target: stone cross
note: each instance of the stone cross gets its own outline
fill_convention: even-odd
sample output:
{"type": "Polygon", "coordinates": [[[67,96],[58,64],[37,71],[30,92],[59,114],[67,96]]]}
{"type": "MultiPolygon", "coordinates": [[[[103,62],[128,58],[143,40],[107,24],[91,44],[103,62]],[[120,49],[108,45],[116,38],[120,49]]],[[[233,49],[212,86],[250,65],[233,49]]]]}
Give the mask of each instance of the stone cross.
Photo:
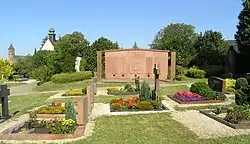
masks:
{"type": "Polygon", "coordinates": [[[2,108],[2,117],[4,118],[8,118],[10,117],[9,113],[8,104],[8,95],[10,95],[10,91],[11,90],[7,89],[7,85],[0,85],[0,93],[2,108]]]}
{"type": "Polygon", "coordinates": [[[153,69],[155,77],[154,78],[154,83],[155,81],[154,88],[154,92],[155,94],[153,100],[155,100],[159,101],[159,75],[160,73],[159,68],[159,64],[154,64],[154,71],[153,69]]]}
{"type": "Polygon", "coordinates": [[[140,92],[140,77],[138,76],[139,77],[135,77],[135,82],[136,92],[140,92]]]}

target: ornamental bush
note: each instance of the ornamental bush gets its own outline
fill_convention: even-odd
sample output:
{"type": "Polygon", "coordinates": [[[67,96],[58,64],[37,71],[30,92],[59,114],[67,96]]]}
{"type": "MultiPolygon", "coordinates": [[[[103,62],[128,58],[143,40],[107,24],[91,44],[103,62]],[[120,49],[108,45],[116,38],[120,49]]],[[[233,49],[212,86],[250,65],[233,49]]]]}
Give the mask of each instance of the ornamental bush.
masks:
{"type": "Polygon", "coordinates": [[[198,68],[194,66],[194,67],[189,68],[186,75],[189,77],[194,78],[205,78],[206,72],[204,70],[198,69],[198,68]]]}
{"type": "Polygon", "coordinates": [[[67,83],[72,82],[81,81],[89,79],[93,78],[92,77],[92,73],[89,71],[84,71],[82,72],[78,72],[68,73],[64,73],[53,75],[51,79],[53,83],[67,83]]]}
{"type": "Polygon", "coordinates": [[[245,78],[239,78],[236,80],[235,87],[236,90],[246,86],[248,85],[247,79],[245,78]]]}
{"type": "Polygon", "coordinates": [[[76,123],[77,121],[76,116],[76,112],[74,106],[75,105],[70,102],[67,102],[65,109],[65,120],[71,119],[75,121],[76,123]]]}
{"type": "Polygon", "coordinates": [[[144,100],[150,100],[151,98],[151,90],[149,84],[144,81],[143,82],[140,89],[139,99],[143,101],[144,100]]]}

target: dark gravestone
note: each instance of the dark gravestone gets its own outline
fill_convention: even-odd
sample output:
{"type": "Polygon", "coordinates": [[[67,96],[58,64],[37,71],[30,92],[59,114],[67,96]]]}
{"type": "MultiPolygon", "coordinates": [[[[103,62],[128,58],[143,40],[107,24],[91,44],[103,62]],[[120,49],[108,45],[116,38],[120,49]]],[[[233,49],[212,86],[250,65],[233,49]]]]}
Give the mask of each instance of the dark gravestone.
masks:
{"type": "Polygon", "coordinates": [[[136,92],[140,92],[140,77],[138,76],[139,77],[135,77],[135,88],[136,86],[135,90],[136,92]]]}
{"type": "Polygon", "coordinates": [[[153,71],[155,76],[154,79],[154,90],[152,90],[152,100],[160,101],[159,100],[159,74],[160,74],[159,70],[159,66],[160,65],[156,64],[155,63],[153,71]]]}
{"type": "Polygon", "coordinates": [[[6,119],[10,118],[8,106],[8,95],[10,95],[10,91],[11,90],[7,89],[7,85],[0,85],[0,95],[1,99],[2,111],[2,117],[1,115],[0,119],[6,119]]]}
{"type": "Polygon", "coordinates": [[[218,77],[211,77],[208,79],[208,83],[209,87],[215,91],[223,93],[225,93],[226,81],[225,80],[218,77]]]}

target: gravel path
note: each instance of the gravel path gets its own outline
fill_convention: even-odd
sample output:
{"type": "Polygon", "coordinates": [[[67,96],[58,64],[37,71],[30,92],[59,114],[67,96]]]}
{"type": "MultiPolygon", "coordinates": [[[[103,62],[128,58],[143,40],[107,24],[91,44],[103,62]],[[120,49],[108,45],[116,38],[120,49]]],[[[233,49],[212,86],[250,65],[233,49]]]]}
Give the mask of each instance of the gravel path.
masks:
{"type": "Polygon", "coordinates": [[[211,138],[226,137],[240,135],[246,135],[250,134],[250,129],[238,129],[238,130],[231,128],[212,119],[194,110],[189,110],[191,111],[179,112],[181,111],[176,111],[171,114],[173,117],[173,119],[181,123],[186,127],[187,127],[192,131],[197,134],[198,137],[201,138],[211,138]]]}
{"type": "Polygon", "coordinates": [[[37,86],[37,81],[33,80],[31,81],[26,82],[27,84],[22,85],[14,87],[10,87],[10,96],[23,95],[25,95],[31,93],[33,88],[37,86]]]}

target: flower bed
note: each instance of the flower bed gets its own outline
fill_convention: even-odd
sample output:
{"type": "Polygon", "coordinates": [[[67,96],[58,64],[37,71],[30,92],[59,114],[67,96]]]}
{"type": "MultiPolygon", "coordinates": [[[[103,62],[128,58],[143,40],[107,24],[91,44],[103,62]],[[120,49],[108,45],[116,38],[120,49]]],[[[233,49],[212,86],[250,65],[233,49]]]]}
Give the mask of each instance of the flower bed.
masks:
{"type": "Polygon", "coordinates": [[[210,100],[205,98],[198,94],[190,92],[185,92],[186,91],[182,92],[178,92],[174,95],[171,97],[170,98],[180,104],[199,104],[214,103],[220,103],[225,101],[223,100],[210,100]]]}
{"type": "Polygon", "coordinates": [[[238,107],[230,108],[219,108],[212,110],[202,110],[199,112],[215,120],[232,128],[237,129],[250,129],[250,110],[249,106],[236,106],[238,107]]]}
{"type": "Polygon", "coordinates": [[[148,100],[142,101],[140,100],[136,97],[132,97],[128,99],[125,99],[119,98],[111,100],[110,107],[110,111],[112,112],[129,111],[153,111],[158,110],[156,111],[168,109],[163,105],[162,106],[161,102],[157,102],[152,100],[148,100]]]}
{"type": "Polygon", "coordinates": [[[63,94],[61,95],[64,96],[82,96],[86,95],[87,91],[87,88],[83,88],[85,89],[77,90],[70,90],[66,92],[63,94]]]}

